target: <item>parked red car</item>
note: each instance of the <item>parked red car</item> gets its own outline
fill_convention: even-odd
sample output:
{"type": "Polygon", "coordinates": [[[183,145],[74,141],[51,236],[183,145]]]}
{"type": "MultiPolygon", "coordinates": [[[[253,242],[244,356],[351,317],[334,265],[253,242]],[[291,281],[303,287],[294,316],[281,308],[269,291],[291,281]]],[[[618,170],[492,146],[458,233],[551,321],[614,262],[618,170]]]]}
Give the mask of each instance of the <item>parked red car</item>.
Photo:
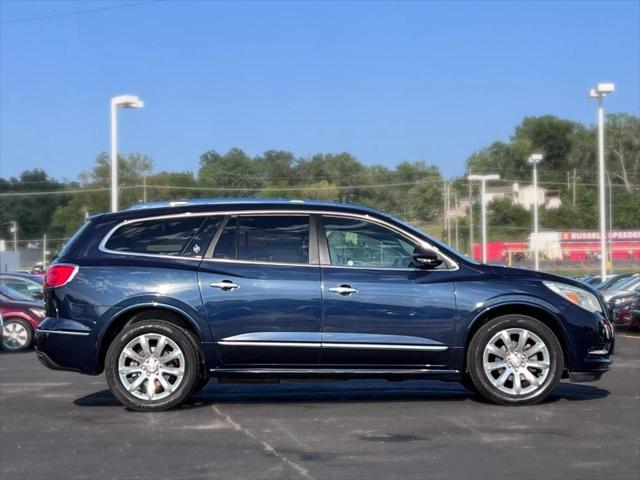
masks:
{"type": "Polygon", "coordinates": [[[13,352],[25,350],[31,347],[35,330],[46,314],[42,302],[34,302],[30,298],[4,286],[0,286],[0,316],[3,321],[1,340],[2,349],[13,352]]]}
{"type": "Polygon", "coordinates": [[[640,292],[632,293],[612,298],[609,303],[611,313],[611,317],[616,327],[635,329],[640,328],[640,292]]]}

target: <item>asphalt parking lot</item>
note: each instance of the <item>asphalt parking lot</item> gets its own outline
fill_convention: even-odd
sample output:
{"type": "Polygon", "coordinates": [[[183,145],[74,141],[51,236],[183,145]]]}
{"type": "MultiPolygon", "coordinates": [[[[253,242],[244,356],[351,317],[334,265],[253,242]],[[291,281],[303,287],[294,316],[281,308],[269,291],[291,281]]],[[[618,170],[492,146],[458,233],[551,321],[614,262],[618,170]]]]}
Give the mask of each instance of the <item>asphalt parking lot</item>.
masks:
{"type": "Polygon", "coordinates": [[[39,365],[33,353],[0,354],[0,478],[5,479],[102,479],[111,478],[198,479],[348,479],[479,478],[637,479],[640,472],[640,336],[618,334],[618,351],[612,371],[595,384],[562,383],[545,403],[530,407],[508,408],[485,403],[456,384],[433,381],[390,383],[383,381],[355,381],[330,383],[218,384],[214,380],[187,407],[163,413],[133,413],[120,406],[108,391],[104,378],[50,371],[39,365]]]}

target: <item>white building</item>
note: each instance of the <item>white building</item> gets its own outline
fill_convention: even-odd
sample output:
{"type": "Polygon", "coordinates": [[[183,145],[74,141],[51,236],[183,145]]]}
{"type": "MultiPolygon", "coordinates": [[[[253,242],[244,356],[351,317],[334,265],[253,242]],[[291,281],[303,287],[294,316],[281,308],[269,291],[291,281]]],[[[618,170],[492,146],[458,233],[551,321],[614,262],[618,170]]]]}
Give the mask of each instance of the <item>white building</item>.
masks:
{"type": "MultiPolygon", "coordinates": [[[[485,197],[485,203],[488,204],[495,199],[500,198],[509,198],[515,203],[520,205],[531,211],[536,200],[536,192],[533,185],[520,186],[517,182],[509,186],[487,187],[485,197]]],[[[538,186],[537,197],[538,206],[543,208],[554,209],[561,207],[561,200],[557,191],[552,191],[538,186]]],[[[466,196],[459,199],[457,208],[453,204],[449,212],[449,218],[462,217],[468,215],[470,201],[466,196]]]]}
{"type": "Polygon", "coordinates": [[[538,206],[551,209],[561,207],[561,201],[557,191],[550,191],[542,187],[538,186],[536,196],[536,190],[533,185],[520,186],[517,182],[510,186],[500,187],[488,187],[486,193],[485,201],[488,203],[497,198],[511,198],[513,202],[520,205],[529,210],[533,209],[533,205],[537,202],[538,206]]]}

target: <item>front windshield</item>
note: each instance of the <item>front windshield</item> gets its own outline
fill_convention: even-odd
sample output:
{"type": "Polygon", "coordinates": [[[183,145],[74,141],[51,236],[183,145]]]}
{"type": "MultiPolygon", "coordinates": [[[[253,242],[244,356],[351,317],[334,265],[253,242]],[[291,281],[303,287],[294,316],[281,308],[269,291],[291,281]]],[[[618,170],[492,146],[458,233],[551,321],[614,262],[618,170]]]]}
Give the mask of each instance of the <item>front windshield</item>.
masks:
{"type": "Polygon", "coordinates": [[[455,256],[463,258],[466,261],[478,265],[481,263],[473,259],[466,254],[458,251],[455,248],[428,235],[424,231],[395,217],[387,214],[386,216],[402,226],[407,230],[412,232],[422,237],[426,237],[431,244],[446,253],[450,253],[455,256]]]}
{"type": "Polygon", "coordinates": [[[636,290],[640,285],[640,276],[637,275],[630,278],[625,279],[618,284],[614,284],[613,287],[617,290],[636,290]]]}
{"type": "Polygon", "coordinates": [[[608,279],[605,281],[597,285],[597,288],[601,290],[605,290],[611,288],[613,285],[618,284],[625,282],[629,279],[629,277],[625,275],[619,276],[619,275],[608,279]]]}

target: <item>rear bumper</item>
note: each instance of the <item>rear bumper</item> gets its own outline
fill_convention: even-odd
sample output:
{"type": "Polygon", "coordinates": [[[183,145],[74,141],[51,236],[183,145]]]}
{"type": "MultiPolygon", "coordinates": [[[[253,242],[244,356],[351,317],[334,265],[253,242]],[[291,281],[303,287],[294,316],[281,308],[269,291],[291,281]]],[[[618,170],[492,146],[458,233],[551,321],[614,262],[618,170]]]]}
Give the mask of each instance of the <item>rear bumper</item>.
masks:
{"type": "Polygon", "coordinates": [[[68,322],[61,322],[55,318],[47,318],[40,325],[35,334],[35,348],[38,358],[43,365],[55,370],[68,370],[93,375],[97,374],[96,359],[97,345],[92,332],[86,329],[70,329],[68,322]],[[59,328],[63,326],[67,328],[59,328]]]}
{"type": "Polygon", "coordinates": [[[51,359],[48,355],[41,351],[36,351],[37,357],[41,364],[48,368],[53,370],[74,371],[79,371],[70,367],[65,367],[58,364],[51,359]]]}

